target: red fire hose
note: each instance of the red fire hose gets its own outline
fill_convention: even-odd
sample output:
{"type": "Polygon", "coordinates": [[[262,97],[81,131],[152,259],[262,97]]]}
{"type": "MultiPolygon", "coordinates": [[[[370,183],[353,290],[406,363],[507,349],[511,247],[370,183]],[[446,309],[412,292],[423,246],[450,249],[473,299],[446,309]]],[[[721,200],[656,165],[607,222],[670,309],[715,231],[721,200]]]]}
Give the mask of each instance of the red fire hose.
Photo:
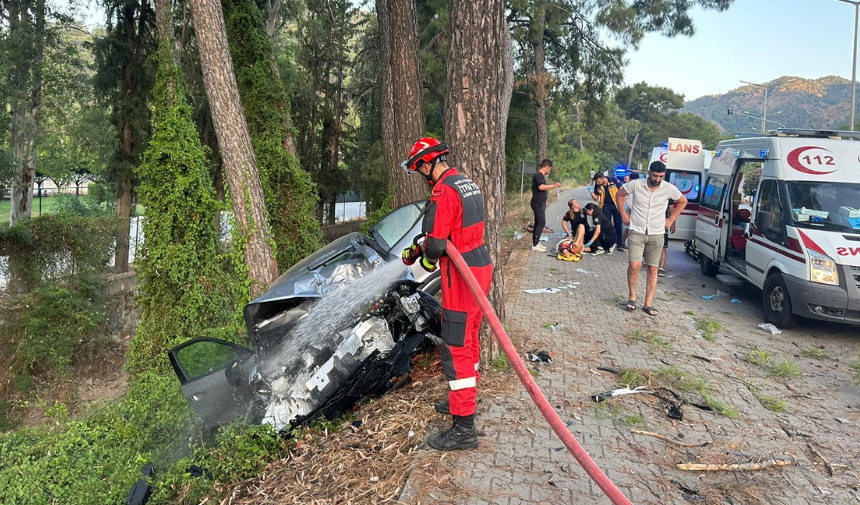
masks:
{"type": "Polygon", "coordinates": [[[545,397],[522,361],[474,276],[457,249],[448,240],[446,253],[457,269],[465,280],[469,290],[479,305],[480,309],[487,320],[501,347],[519,378],[542,414],[565,446],[590,477],[610,499],[615,505],[632,505],[631,501],[612,483],[606,475],[589,456],[569,431],[545,397]]]}

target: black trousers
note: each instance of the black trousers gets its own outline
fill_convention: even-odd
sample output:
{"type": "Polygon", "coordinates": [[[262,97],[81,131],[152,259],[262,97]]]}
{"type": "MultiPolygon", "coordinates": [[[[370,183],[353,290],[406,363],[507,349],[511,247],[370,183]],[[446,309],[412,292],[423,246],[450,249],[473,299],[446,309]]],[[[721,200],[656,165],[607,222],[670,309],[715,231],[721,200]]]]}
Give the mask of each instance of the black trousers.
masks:
{"type": "MultiPolygon", "coordinates": [[[[607,251],[608,251],[611,246],[616,244],[617,239],[615,234],[608,234],[601,230],[601,232],[591,245],[591,252],[595,251],[598,246],[607,251]]],[[[590,240],[594,233],[594,228],[592,228],[587,230],[584,240],[586,244],[590,240]]]]}
{"type": "Polygon", "coordinates": [[[546,206],[546,202],[540,203],[531,201],[531,207],[534,213],[533,240],[533,246],[534,246],[539,244],[541,235],[546,224],[546,220],[545,216],[546,206]]]}
{"type": "Polygon", "coordinates": [[[617,245],[622,246],[622,221],[621,216],[619,210],[615,207],[609,207],[603,206],[603,214],[608,218],[612,220],[615,231],[615,236],[617,241],[617,245]]]}

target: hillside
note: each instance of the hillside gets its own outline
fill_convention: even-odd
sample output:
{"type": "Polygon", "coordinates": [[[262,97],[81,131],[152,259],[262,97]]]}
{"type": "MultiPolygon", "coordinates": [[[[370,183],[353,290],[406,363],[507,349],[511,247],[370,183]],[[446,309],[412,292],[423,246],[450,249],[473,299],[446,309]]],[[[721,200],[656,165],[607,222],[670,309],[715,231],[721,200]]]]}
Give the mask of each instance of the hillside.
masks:
{"type": "MultiPolygon", "coordinates": [[[[768,83],[768,102],[767,127],[770,129],[782,127],[779,123],[787,127],[804,128],[846,128],[850,120],[851,88],[849,80],[836,76],[829,76],[816,79],[806,79],[798,77],[783,76],[768,83]]],[[[730,133],[743,132],[759,132],[761,127],[761,120],[743,116],[738,113],[744,113],[761,118],[764,100],[764,90],[758,86],[745,85],[725,94],[704,96],[686,103],[682,111],[695,113],[717,124],[721,131],[730,133]],[[727,109],[733,109],[734,115],[727,115],[727,109]]]]}

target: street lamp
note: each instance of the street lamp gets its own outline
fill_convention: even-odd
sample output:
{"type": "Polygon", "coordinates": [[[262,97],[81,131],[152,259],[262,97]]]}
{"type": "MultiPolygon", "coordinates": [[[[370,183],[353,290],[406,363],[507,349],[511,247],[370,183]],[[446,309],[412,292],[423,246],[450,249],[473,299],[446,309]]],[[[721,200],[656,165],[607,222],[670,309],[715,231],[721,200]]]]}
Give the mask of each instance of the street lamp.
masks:
{"type": "Polygon", "coordinates": [[[852,90],[851,113],[851,130],[854,131],[855,127],[855,114],[856,92],[856,74],[857,52],[858,26],[858,11],[860,7],[860,1],[854,0],[837,0],[842,2],[854,5],[855,9],[854,39],[853,50],[852,75],[852,90]]]}
{"type": "MultiPolygon", "coordinates": [[[[767,112],[768,90],[768,85],[764,84],[759,84],[741,80],[740,82],[758,87],[764,88],[764,103],[762,120],[761,133],[764,134],[766,133],[767,112]]],[[[791,82],[795,80],[795,78],[793,78],[778,84],[779,85],[783,85],[791,82]]],[[[860,3],[860,0],[857,1],[860,3]]]]}

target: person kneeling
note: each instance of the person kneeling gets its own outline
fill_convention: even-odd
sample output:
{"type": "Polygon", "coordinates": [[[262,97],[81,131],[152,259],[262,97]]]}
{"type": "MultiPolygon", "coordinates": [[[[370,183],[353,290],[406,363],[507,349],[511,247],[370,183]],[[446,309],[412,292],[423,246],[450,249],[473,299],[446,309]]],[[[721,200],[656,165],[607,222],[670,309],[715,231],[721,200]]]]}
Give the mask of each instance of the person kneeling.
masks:
{"type": "Polygon", "coordinates": [[[616,246],[617,237],[615,229],[612,223],[601,211],[599,206],[594,203],[588,203],[584,209],[586,214],[592,218],[594,227],[586,233],[590,236],[590,241],[584,245],[584,250],[595,255],[603,254],[605,252],[612,254],[616,246]]]}

